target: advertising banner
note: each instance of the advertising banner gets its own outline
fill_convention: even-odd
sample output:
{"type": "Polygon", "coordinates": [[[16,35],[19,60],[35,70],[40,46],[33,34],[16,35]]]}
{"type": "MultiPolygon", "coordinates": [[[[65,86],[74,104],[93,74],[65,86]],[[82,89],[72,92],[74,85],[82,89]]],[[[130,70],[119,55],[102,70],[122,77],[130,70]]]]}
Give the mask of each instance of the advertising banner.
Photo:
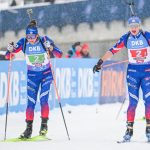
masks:
{"type": "MultiPolygon", "coordinates": [[[[99,99],[100,87],[100,74],[96,73],[97,74],[93,74],[92,68],[94,64],[95,64],[97,60],[95,59],[53,59],[52,62],[52,68],[54,72],[54,77],[56,81],[58,92],[61,98],[61,102],[62,106],[67,105],[65,104],[73,105],[88,104],[86,105],[98,103],[99,99]]],[[[9,111],[16,112],[21,111],[25,111],[27,102],[27,91],[26,84],[27,78],[26,74],[27,70],[26,69],[26,65],[25,61],[13,61],[12,65],[11,74],[10,85],[9,110],[9,111]]],[[[2,61],[0,64],[0,114],[6,113],[5,112],[6,103],[8,80],[8,71],[9,61],[2,61]]],[[[50,108],[53,109],[54,107],[58,107],[58,101],[55,92],[53,84],[51,86],[49,100],[50,108]]],[[[36,111],[39,111],[40,109],[39,99],[37,101],[36,111]]]]}

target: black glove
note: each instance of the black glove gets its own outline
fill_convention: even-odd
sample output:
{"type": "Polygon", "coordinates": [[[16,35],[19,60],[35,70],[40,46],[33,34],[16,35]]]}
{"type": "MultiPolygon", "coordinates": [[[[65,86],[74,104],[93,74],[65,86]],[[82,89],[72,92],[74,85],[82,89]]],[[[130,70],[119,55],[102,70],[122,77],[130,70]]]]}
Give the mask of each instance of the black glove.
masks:
{"type": "Polygon", "coordinates": [[[102,58],[101,60],[100,58],[99,60],[95,66],[93,68],[93,73],[98,72],[99,72],[100,68],[101,69],[103,62],[102,58]]]}

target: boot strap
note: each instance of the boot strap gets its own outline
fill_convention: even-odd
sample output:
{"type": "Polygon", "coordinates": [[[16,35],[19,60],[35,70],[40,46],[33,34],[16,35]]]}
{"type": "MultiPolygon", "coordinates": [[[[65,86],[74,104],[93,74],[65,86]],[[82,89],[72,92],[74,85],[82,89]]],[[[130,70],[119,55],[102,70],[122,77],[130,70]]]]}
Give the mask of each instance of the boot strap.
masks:
{"type": "Polygon", "coordinates": [[[127,126],[127,129],[133,129],[133,127],[129,126],[127,126]]]}
{"type": "Polygon", "coordinates": [[[150,124],[146,124],[146,127],[150,127],[150,124]]]}

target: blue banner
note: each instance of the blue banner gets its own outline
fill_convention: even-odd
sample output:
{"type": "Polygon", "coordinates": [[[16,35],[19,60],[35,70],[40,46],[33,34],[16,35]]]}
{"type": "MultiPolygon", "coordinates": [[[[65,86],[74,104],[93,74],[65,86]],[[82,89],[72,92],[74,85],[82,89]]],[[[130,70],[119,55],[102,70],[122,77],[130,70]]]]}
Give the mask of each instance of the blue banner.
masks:
{"type": "Polygon", "coordinates": [[[96,62],[95,60],[89,59],[63,59],[63,61],[59,59],[55,61],[55,75],[57,83],[57,87],[60,94],[62,100],[69,104],[73,105],[80,104],[93,104],[97,102],[99,97],[100,87],[100,74],[93,74],[92,68],[96,62]]]}
{"type": "MultiPolygon", "coordinates": [[[[19,111],[24,110],[24,106],[26,105],[26,92],[27,94],[26,87],[26,63],[23,61],[12,61],[12,64],[10,70],[10,89],[8,102],[10,107],[9,106],[10,111],[19,111]]],[[[5,106],[7,98],[8,90],[8,75],[9,61],[1,61],[0,64],[0,114],[4,113],[5,111],[5,106]]]]}
{"type": "MultiPolygon", "coordinates": [[[[99,101],[100,85],[100,74],[93,74],[92,68],[96,62],[98,60],[94,59],[53,59],[52,62],[52,67],[54,72],[54,76],[56,81],[58,92],[61,98],[61,103],[63,107],[66,104],[74,105],[85,104],[94,104],[98,102],[99,101]]],[[[13,61],[11,71],[11,78],[10,83],[11,87],[9,101],[9,111],[13,112],[24,111],[25,111],[27,102],[26,81],[27,80],[26,73],[26,65],[25,61],[13,61]]],[[[2,61],[0,64],[0,114],[6,113],[5,112],[5,108],[7,93],[8,81],[7,77],[9,64],[9,61],[2,61]]],[[[55,93],[56,93],[52,84],[50,91],[49,102],[51,110],[55,107],[58,107],[58,102],[57,97],[55,93]]],[[[37,111],[41,110],[40,109],[39,99],[36,107],[36,111],[37,111]]]]}
{"type": "MultiPolygon", "coordinates": [[[[93,74],[92,68],[96,63],[98,59],[52,59],[51,61],[58,92],[60,97],[60,101],[63,106],[67,104],[72,105],[78,105],[85,104],[89,105],[97,103],[110,103],[115,102],[122,101],[125,96],[126,92],[125,78],[126,66],[124,63],[120,64],[112,65],[103,69],[98,73],[93,74]]],[[[9,112],[16,112],[25,111],[27,103],[27,90],[26,86],[27,78],[26,74],[27,70],[26,69],[26,65],[25,61],[13,61],[12,63],[10,83],[10,94],[8,102],[9,102],[9,112]]],[[[2,61],[0,64],[0,115],[5,113],[7,95],[8,93],[8,73],[9,61],[2,61]]],[[[51,111],[54,107],[58,107],[58,96],[57,98],[56,93],[53,83],[50,89],[49,103],[51,111]]],[[[36,111],[40,110],[39,98],[37,101],[36,111]]],[[[112,64],[112,61],[107,61],[106,64],[112,64]]]]}

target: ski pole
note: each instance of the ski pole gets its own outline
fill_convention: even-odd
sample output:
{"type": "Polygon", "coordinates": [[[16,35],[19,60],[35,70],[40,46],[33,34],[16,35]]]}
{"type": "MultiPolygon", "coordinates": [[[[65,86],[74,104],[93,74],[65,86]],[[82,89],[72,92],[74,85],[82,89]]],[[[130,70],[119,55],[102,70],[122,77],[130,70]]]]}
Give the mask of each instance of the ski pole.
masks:
{"type": "Polygon", "coordinates": [[[4,140],[6,140],[7,131],[7,127],[8,115],[8,107],[9,103],[10,91],[10,81],[12,66],[12,53],[10,53],[10,59],[8,69],[8,73],[7,80],[8,78],[7,91],[6,104],[6,111],[5,124],[5,131],[4,140]]]}
{"type": "Polygon", "coordinates": [[[124,105],[126,98],[124,98],[124,99],[118,112],[116,118],[116,120],[118,120],[120,113],[124,105]]]}
{"type": "Polygon", "coordinates": [[[102,68],[104,68],[116,65],[121,64],[127,62],[128,62],[128,60],[125,60],[121,61],[113,63],[107,65],[103,65],[102,68]]]}
{"type": "Polygon", "coordinates": [[[135,6],[134,1],[130,1],[132,2],[124,2],[129,6],[131,13],[132,16],[136,16],[135,10],[135,6]]]}
{"type": "Polygon", "coordinates": [[[27,13],[30,20],[31,22],[32,18],[32,15],[33,13],[32,9],[27,9],[27,13]]]}
{"type": "MultiPolygon", "coordinates": [[[[66,131],[68,138],[69,141],[70,139],[70,138],[68,130],[65,119],[62,107],[60,100],[61,99],[59,94],[58,91],[56,84],[56,79],[55,81],[54,74],[52,68],[50,57],[50,55],[48,51],[47,54],[49,59],[50,65],[51,71],[52,69],[52,74],[54,86],[55,91],[58,101],[61,112],[63,119],[66,131]]],[[[45,36],[44,39],[46,42],[45,36]]]]}
{"type": "MultiPolygon", "coordinates": [[[[58,92],[58,90],[56,84],[56,79],[55,81],[53,70],[52,71],[52,73],[54,85],[55,92],[58,100],[59,105],[63,119],[66,131],[67,132],[68,140],[70,140],[70,138],[68,130],[65,119],[62,107],[60,100],[60,96],[58,92]]],[[[52,66],[50,61],[50,65],[51,69],[52,69],[52,66]]],[[[49,58],[50,60],[50,57],[49,58]]]]}
{"type": "Polygon", "coordinates": [[[129,5],[132,16],[135,16],[135,13],[133,8],[134,4],[134,2],[129,3],[127,4],[129,5]]]}

